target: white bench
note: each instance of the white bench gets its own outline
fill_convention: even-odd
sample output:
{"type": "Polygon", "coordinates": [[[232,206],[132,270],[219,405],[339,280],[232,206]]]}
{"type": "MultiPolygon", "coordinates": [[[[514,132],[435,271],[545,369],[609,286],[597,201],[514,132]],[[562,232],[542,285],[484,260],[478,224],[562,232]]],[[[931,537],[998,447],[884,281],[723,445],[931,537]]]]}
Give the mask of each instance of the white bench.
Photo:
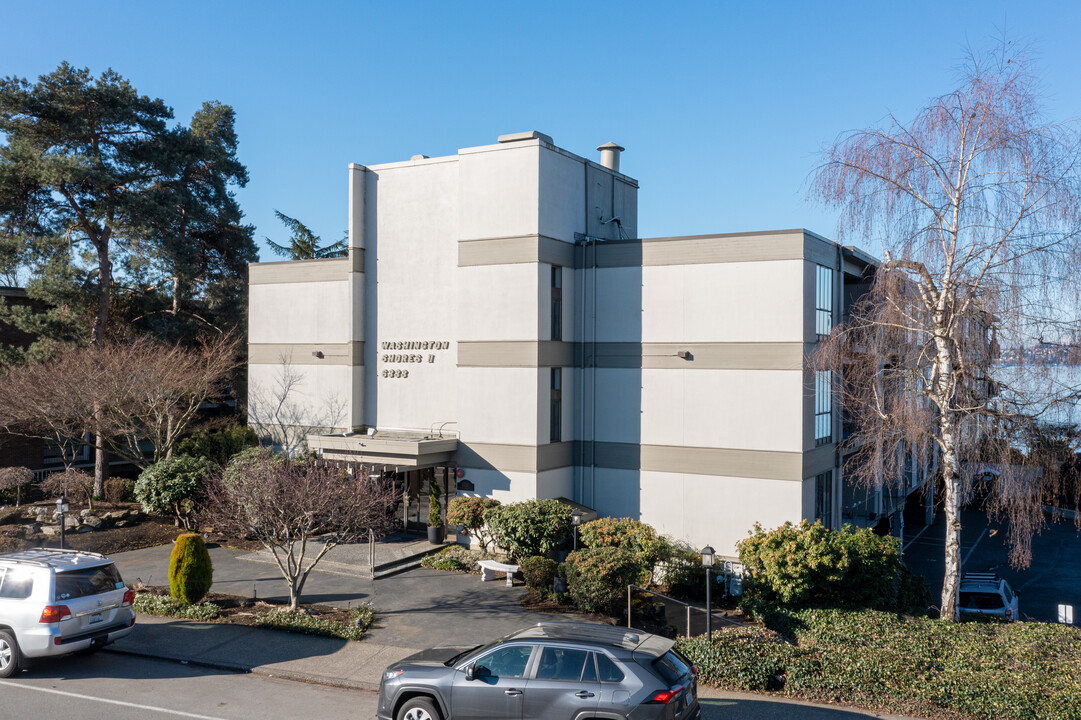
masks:
{"type": "Polygon", "coordinates": [[[506,574],[506,584],[509,588],[513,586],[513,575],[519,571],[519,566],[501,563],[491,560],[481,560],[477,563],[481,571],[481,576],[482,582],[484,582],[496,579],[495,573],[502,572],[506,574]]]}

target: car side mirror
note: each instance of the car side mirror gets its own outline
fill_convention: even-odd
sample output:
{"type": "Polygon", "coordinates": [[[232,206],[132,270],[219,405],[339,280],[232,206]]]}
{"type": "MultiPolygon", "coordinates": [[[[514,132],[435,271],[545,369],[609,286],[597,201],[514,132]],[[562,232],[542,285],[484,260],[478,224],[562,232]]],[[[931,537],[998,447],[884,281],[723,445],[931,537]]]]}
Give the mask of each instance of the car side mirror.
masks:
{"type": "Polygon", "coordinates": [[[468,681],[473,681],[475,678],[475,664],[471,663],[465,667],[465,679],[468,681]]]}
{"type": "Polygon", "coordinates": [[[1021,591],[1014,591],[1014,596],[1016,597],[1020,597],[1021,593],[1022,595],[1021,591]]]}

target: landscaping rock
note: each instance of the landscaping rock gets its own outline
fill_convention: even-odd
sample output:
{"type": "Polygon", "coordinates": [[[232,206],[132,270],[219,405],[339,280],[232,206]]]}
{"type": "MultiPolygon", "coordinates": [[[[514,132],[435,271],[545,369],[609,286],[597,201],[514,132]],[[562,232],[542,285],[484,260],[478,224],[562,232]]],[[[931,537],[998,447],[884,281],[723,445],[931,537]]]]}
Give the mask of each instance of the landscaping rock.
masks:
{"type": "Polygon", "coordinates": [[[119,520],[114,523],[114,527],[119,528],[127,527],[133,523],[128,520],[119,520]]]}
{"type": "Polygon", "coordinates": [[[89,527],[94,530],[102,529],[104,523],[101,518],[91,515],[82,516],[82,526],[89,527]]]}
{"type": "Polygon", "coordinates": [[[54,525],[45,525],[40,528],[41,533],[47,536],[54,536],[59,534],[59,527],[54,525]]]}

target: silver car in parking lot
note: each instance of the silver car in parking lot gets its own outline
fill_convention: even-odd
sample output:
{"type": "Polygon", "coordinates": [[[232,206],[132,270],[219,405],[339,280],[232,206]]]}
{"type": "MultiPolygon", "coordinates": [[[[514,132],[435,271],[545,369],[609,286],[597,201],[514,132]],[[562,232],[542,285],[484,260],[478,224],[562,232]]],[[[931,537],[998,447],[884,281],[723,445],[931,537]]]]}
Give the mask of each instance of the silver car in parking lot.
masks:
{"type": "Polygon", "coordinates": [[[386,668],[381,682],[378,712],[380,720],[508,720],[576,720],[586,718],[661,720],[695,720],[700,717],[695,667],[673,648],[673,640],[639,631],[589,623],[541,623],[472,649],[440,648],[420,652],[386,668]]]}
{"type": "Polygon", "coordinates": [[[93,651],[131,632],[135,619],[133,605],[135,593],[125,586],[115,565],[105,555],[70,550],[34,549],[0,556],[0,678],[9,677],[18,671],[26,659],[56,656],[82,651],[93,651]]]}

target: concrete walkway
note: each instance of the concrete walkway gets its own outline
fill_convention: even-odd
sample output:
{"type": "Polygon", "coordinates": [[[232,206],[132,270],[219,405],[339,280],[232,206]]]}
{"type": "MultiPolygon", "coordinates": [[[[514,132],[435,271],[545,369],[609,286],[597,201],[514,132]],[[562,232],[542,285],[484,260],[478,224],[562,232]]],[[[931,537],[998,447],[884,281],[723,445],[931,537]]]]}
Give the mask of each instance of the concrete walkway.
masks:
{"type": "MultiPolygon", "coordinates": [[[[527,612],[518,604],[526,589],[520,585],[508,589],[503,581],[481,583],[478,576],[421,569],[374,581],[339,573],[313,571],[303,594],[303,601],[346,607],[370,600],[376,607],[376,624],[361,642],[302,635],[267,629],[139,615],[135,631],[106,649],[111,652],[178,661],[188,664],[361,690],[377,690],[385,667],[423,648],[442,646],[471,647],[532,624],[546,620],[567,621],[567,616],[527,612]]],[[[785,717],[797,720],[844,720],[871,717],[907,720],[898,716],[792,701],[764,695],[730,693],[702,687],[704,719],[785,717]]],[[[286,601],[285,584],[275,566],[242,560],[245,551],[211,548],[215,580],[211,591],[278,601],[286,601]]],[[[166,584],[169,545],[112,555],[128,585],[139,581],[155,585],[166,584]]]]}

